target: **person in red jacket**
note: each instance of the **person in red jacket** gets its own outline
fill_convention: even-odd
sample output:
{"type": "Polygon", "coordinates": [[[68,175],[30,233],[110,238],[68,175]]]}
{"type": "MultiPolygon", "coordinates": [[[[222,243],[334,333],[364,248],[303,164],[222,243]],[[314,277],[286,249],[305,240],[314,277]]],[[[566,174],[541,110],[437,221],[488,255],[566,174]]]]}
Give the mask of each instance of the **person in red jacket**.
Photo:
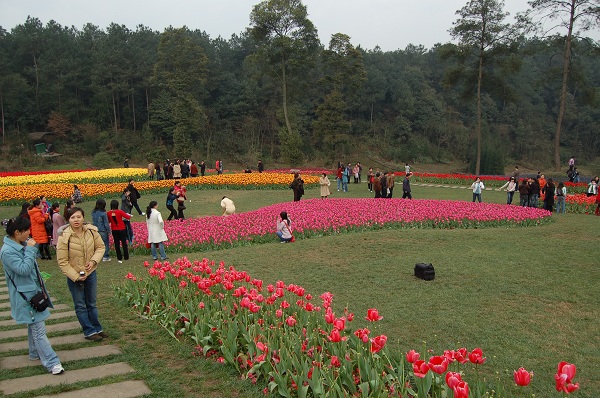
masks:
{"type": "Polygon", "coordinates": [[[110,204],[111,209],[107,213],[115,246],[118,262],[121,263],[123,259],[128,260],[129,256],[127,241],[127,237],[126,226],[123,220],[124,218],[128,220],[131,219],[131,215],[119,209],[119,202],[116,200],[112,200],[110,204]],[[123,255],[121,252],[121,245],[123,248],[123,255]]]}
{"type": "Polygon", "coordinates": [[[40,199],[35,199],[32,203],[28,210],[28,214],[31,221],[31,235],[35,241],[39,244],[38,248],[41,255],[41,259],[52,259],[49,249],[49,243],[48,234],[46,229],[45,222],[49,219],[49,215],[43,213],[43,205],[40,199]]]}

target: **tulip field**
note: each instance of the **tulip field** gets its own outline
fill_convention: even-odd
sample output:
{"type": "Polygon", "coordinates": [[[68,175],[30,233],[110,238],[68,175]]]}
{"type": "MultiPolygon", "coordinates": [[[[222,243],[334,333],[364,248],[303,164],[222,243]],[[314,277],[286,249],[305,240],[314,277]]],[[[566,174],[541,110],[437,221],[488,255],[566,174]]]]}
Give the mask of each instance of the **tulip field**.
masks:
{"type": "MultiPolygon", "coordinates": [[[[408,201],[400,199],[383,200],[377,199],[333,199],[324,201],[316,198],[304,201],[278,204],[224,218],[217,216],[187,219],[182,222],[166,223],[165,230],[169,239],[165,246],[175,252],[190,252],[203,251],[257,242],[275,242],[275,222],[280,212],[286,211],[292,222],[292,228],[298,238],[307,238],[351,231],[360,231],[395,228],[407,229],[416,228],[478,228],[486,226],[537,225],[551,221],[550,213],[542,209],[492,204],[478,204],[469,202],[421,200],[408,201]]],[[[144,249],[147,236],[146,222],[132,222],[134,236],[138,237],[132,247],[144,249]]]]}
{"type": "MultiPolygon", "coordinates": [[[[167,192],[169,188],[173,186],[173,180],[148,180],[143,177],[147,175],[146,169],[138,168],[124,168],[90,171],[75,171],[30,175],[11,175],[0,178],[0,204],[14,205],[25,201],[29,201],[44,194],[50,202],[55,200],[63,202],[73,194],[73,185],[77,185],[85,201],[108,196],[119,196],[126,186],[129,179],[135,179],[138,191],[146,193],[167,192]]],[[[287,189],[293,179],[293,175],[289,173],[248,173],[211,175],[184,179],[188,190],[203,189],[287,189]]],[[[307,188],[316,186],[318,182],[318,176],[303,176],[307,188]]]]}
{"type": "MultiPolygon", "coordinates": [[[[375,199],[363,185],[350,184],[350,194],[336,192],[332,175],[331,198],[319,199],[318,176],[323,169],[302,169],[307,191],[301,202],[291,202],[289,169],[262,173],[235,173],[185,179],[191,197],[186,220],[165,221],[167,261],[152,261],[146,245],[146,218],[134,214],[131,259],[122,263],[99,263],[99,306],[102,319],[133,362],[139,364],[140,375],[159,396],[406,397],[425,398],[595,396],[600,389],[600,367],[595,359],[600,353],[596,323],[600,301],[597,295],[598,263],[595,248],[600,231],[600,217],[590,216],[596,204],[582,194],[567,196],[567,214],[556,215],[542,209],[503,205],[504,192],[484,192],[484,203],[471,202],[470,190],[418,186],[418,178],[413,179],[413,199],[375,199]],[[275,232],[279,212],[287,211],[296,242],[280,244],[275,232]],[[431,262],[437,271],[434,281],[422,281],[411,275],[416,262],[431,262]],[[221,191],[234,196],[238,211],[230,217],[218,216],[221,191]],[[158,344],[156,335],[170,336],[158,344]]],[[[174,181],[147,181],[144,169],[116,169],[112,170],[0,176],[0,211],[16,213],[19,203],[42,193],[63,203],[76,183],[84,195],[87,210],[97,197],[118,198],[128,179],[133,178],[144,199],[140,205],[156,199],[165,220],[164,194],[174,181]]],[[[57,276],[47,282],[53,293],[67,303],[71,298],[55,262],[40,261],[41,270],[57,276]]],[[[469,177],[433,175],[422,175],[424,184],[467,185],[469,177]]],[[[402,189],[400,177],[396,177],[397,191],[402,189]]]]}

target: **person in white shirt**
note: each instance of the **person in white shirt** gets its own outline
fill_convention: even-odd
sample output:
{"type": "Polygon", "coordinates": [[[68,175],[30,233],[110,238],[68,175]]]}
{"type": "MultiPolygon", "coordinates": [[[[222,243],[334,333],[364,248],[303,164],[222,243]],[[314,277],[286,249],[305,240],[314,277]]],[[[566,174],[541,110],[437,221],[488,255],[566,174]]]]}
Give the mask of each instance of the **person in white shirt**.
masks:
{"type": "Polygon", "coordinates": [[[287,212],[283,211],[280,215],[277,221],[277,229],[276,234],[279,238],[281,243],[293,242],[293,238],[291,226],[291,221],[288,217],[287,212]]]}
{"type": "Polygon", "coordinates": [[[472,202],[475,202],[477,199],[480,203],[482,202],[482,198],[481,194],[485,187],[483,183],[478,176],[473,183],[470,188],[473,190],[473,198],[472,202]]]}
{"type": "Polygon", "coordinates": [[[221,206],[223,210],[222,216],[226,217],[231,215],[235,213],[235,207],[234,202],[230,199],[228,197],[224,196],[221,202],[221,206]]]}
{"type": "Polygon", "coordinates": [[[513,197],[515,192],[517,189],[517,184],[515,180],[515,176],[511,177],[510,178],[508,182],[498,189],[501,190],[505,188],[507,189],[507,203],[508,205],[512,204],[513,197]]]}

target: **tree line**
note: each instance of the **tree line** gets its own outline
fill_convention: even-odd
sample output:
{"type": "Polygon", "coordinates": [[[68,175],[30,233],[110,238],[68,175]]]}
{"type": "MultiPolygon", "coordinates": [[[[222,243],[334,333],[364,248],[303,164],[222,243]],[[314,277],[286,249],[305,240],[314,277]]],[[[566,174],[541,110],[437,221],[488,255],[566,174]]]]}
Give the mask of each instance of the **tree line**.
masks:
{"type": "MultiPolygon", "coordinates": [[[[205,31],[170,27],[160,33],[140,24],[134,30],[114,23],[104,29],[88,23],[80,29],[31,17],[9,31],[0,27],[0,106],[3,142],[12,145],[27,143],[27,132],[52,131],[58,138],[56,147],[66,152],[117,159],[126,157],[157,161],[174,154],[183,158],[209,159],[219,157],[246,164],[260,158],[297,164],[316,159],[332,165],[345,157],[361,155],[396,162],[439,162],[458,160],[471,162],[475,173],[502,173],[503,163],[511,160],[546,166],[556,165],[573,155],[590,160],[600,154],[600,68],[599,47],[593,40],[575,35],[574,29],[549,36],[526,35],[506,22],[501,0],[471,0],[457,14],[457,20],[449,30],[459,43],[438,44],[428,49],[419,45],[408,45],[404,50],[386,51],[356,47],[347,34],[334,34],[327,45],[322,44],[301,0],[266,0],[253,7],[247,30],[228,39],[210,37],[205,31]]],[[[556,4],[595,5],[579,21],[585,29],[597,26],[600,0],[535,0],[520,17],[521,26],[535,27],[535,13],[556,4]]],[[[573,17],[585,9],[562,10],[573,17]]]]}

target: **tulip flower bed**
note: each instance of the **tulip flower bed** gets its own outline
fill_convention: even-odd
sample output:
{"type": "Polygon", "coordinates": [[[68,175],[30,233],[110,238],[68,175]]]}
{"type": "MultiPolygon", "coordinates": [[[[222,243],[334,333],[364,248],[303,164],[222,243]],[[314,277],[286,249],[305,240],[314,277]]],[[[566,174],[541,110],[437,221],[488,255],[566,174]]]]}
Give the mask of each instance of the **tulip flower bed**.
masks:
{"type": "MultiPolygon", "coordinates": [[[[477,176],[465,174],[457,174],[422,173],[416,172],[411,176],[412,181],[419,183],[442,184],[470,186],[477,176]]],[[[480,179],[484,181],[484,185],[489,188],[498,188],[502,186],[507,182],[508,178],[507,176],[482,175],[480,179]]],[[[587,183],[577,183],[565,182],[565,185],[570,193],[584,193],[587,186],[587,183]]],[[[406,173],[402,172],[394,172],[395,176],[404,177],[406,173]]]]}
{"type": "MultiPolygon", "coordinates": [[[[24,178],[17,189],[14,185],[8,186],[0,186],[0,204],[17,204],[44,195],[50,200],[63,200],[69,198],[73,192],[73,183],[76,183],[85,199],[93,199],[110,195],[120,196],[126,185],[131,175],[118,174],[118,170],[135,170],[138,177],[146,173],[145,169],[111,169],[99,171],[97,175],[110,175],[119,176],[118,182],[86,183],[80,183],[76,172],[68,183],[42,183],[33,175],[30,179],[39,183],[27,182],[25,177],[13,177],[17,178],[24,178]],[[109,173],[111,170],[117,170],[116,172],[109,173]]],[[[186,185],[188,190],[193,189],[288,189],[293,179],[293,175],[289,173],[285,174],[271,173],[241,173],[239,174],[225,174],[188,178],[181,181],[186,185]]],[[[147,193],[167,192],[173,185],[174,180],[143,180],[136,182],[136,188],[140,191],[147,193]]],[[[318,185],[318,176],[304,176],[305,185],[307,189],[318,185]]],[[[92,172],[83,172],[90,176],[92,172]]],[[[51,179],[50,175],[46,179],[51,179]]],[[[61,177],[66,178],[70,176],[61,177]]]]}
{"type": "Polygon", "coordinates": [[[335,175],[335,171],[333,170],[322,168],[300,168],[296,169],[280,169],[270,170],[267,172],[274,173],[288,173],[297,172],[304,178],[305,175],[316,175],[320,176],[322,173],[326,173],[328,175],[335,175]]]}
{"type": "MultiPolygon", "coordinates": [[[[281,211],[287,211],[296,237],[309,237],[351,231],[390,228],[476,228],[489,226],[536,225],[549,221],[551,213],[542,209],[494,204],[452,201],[386,199],[369,199],[314,199],[297,202],[275,204],[255,211],[237,214],[227,217],[212,216],[165,223],[165,230],[169,240],[166,244],[170,249],[180,252],[201,251],[244,244],[271,242],[275,241],[276,220],[281,211]]],[[[133,247],[144,248],[147,234],[146,224],[141,222],[133,222],[132,226],[136,240],[133,247]]]]}
{"type": "Polygon", "coordinates": [[[571,213],[586,214],[593,214],[596,208],[596,196],[591,196],[589,197],[585,194],[578,194],[576,195],[567,195],[565,199],[566,206],[566,210],[571,213]]]}
{"type": "Polygon", "coordinates": [[[65,170],[31,171],[22,171],[4,172],[0,172],[0,177],[14,177],[21,176],[38,175],[51,174],[68,173],[72,173],[88,171],[90,170],[79,170],[73,169],[75,170],[65,170]]]}
{"type": "MultiPolygon", "coordinates": [[[[352,327],[355,317],[349,308],[333,308],[333,294],[326,292],[317,297],[300,286],[282,281],[267,285],[243,271],[207,260],[190,262],[185,256],[172,263],[164,262],[144,263],[148,274],[139,277],[129,273],[124,284],[116,288],[116,294],[144,318],[158,322],[175,339],[191,339],[196,346],[195,353],[231,366],[245,378],[264,387],[265,395],[289,397],[382,397],[386,396],[426,398],[508,396],[503,385],[512,384],[525,387],[531,383],[532,373],[522,368],[515,370],[513,380],[502,380],[499,375],[493,382],[479,375],[479,368],[485,365],[486,359],[481,348],[448,350],[425,359],[414,349],[402,356],[391,352],[386,344],[388,338],[382,331],[379,323],[384,317],[373,307],[364,315],[369,327],[352,327]]],[[[579,388],[579,383],[574,383],[576,365],[560,362],[554,376],[557,392],[570,393],[579,388]]]]}
{"type": "Polygon", "coordinates": [[[50,172],[38,173],[29,173],[12,176],[6,176],[0,180],[0,186],[9,186],[39,184],[52,184],[63,183],[70,184],[97,183],[124,182],[131,178],[139,178],[147,174],[147,170],[139,168],[117,168],[113,169],[92,170],[80,171],[65,171],[52,173],[50,172]]]}

